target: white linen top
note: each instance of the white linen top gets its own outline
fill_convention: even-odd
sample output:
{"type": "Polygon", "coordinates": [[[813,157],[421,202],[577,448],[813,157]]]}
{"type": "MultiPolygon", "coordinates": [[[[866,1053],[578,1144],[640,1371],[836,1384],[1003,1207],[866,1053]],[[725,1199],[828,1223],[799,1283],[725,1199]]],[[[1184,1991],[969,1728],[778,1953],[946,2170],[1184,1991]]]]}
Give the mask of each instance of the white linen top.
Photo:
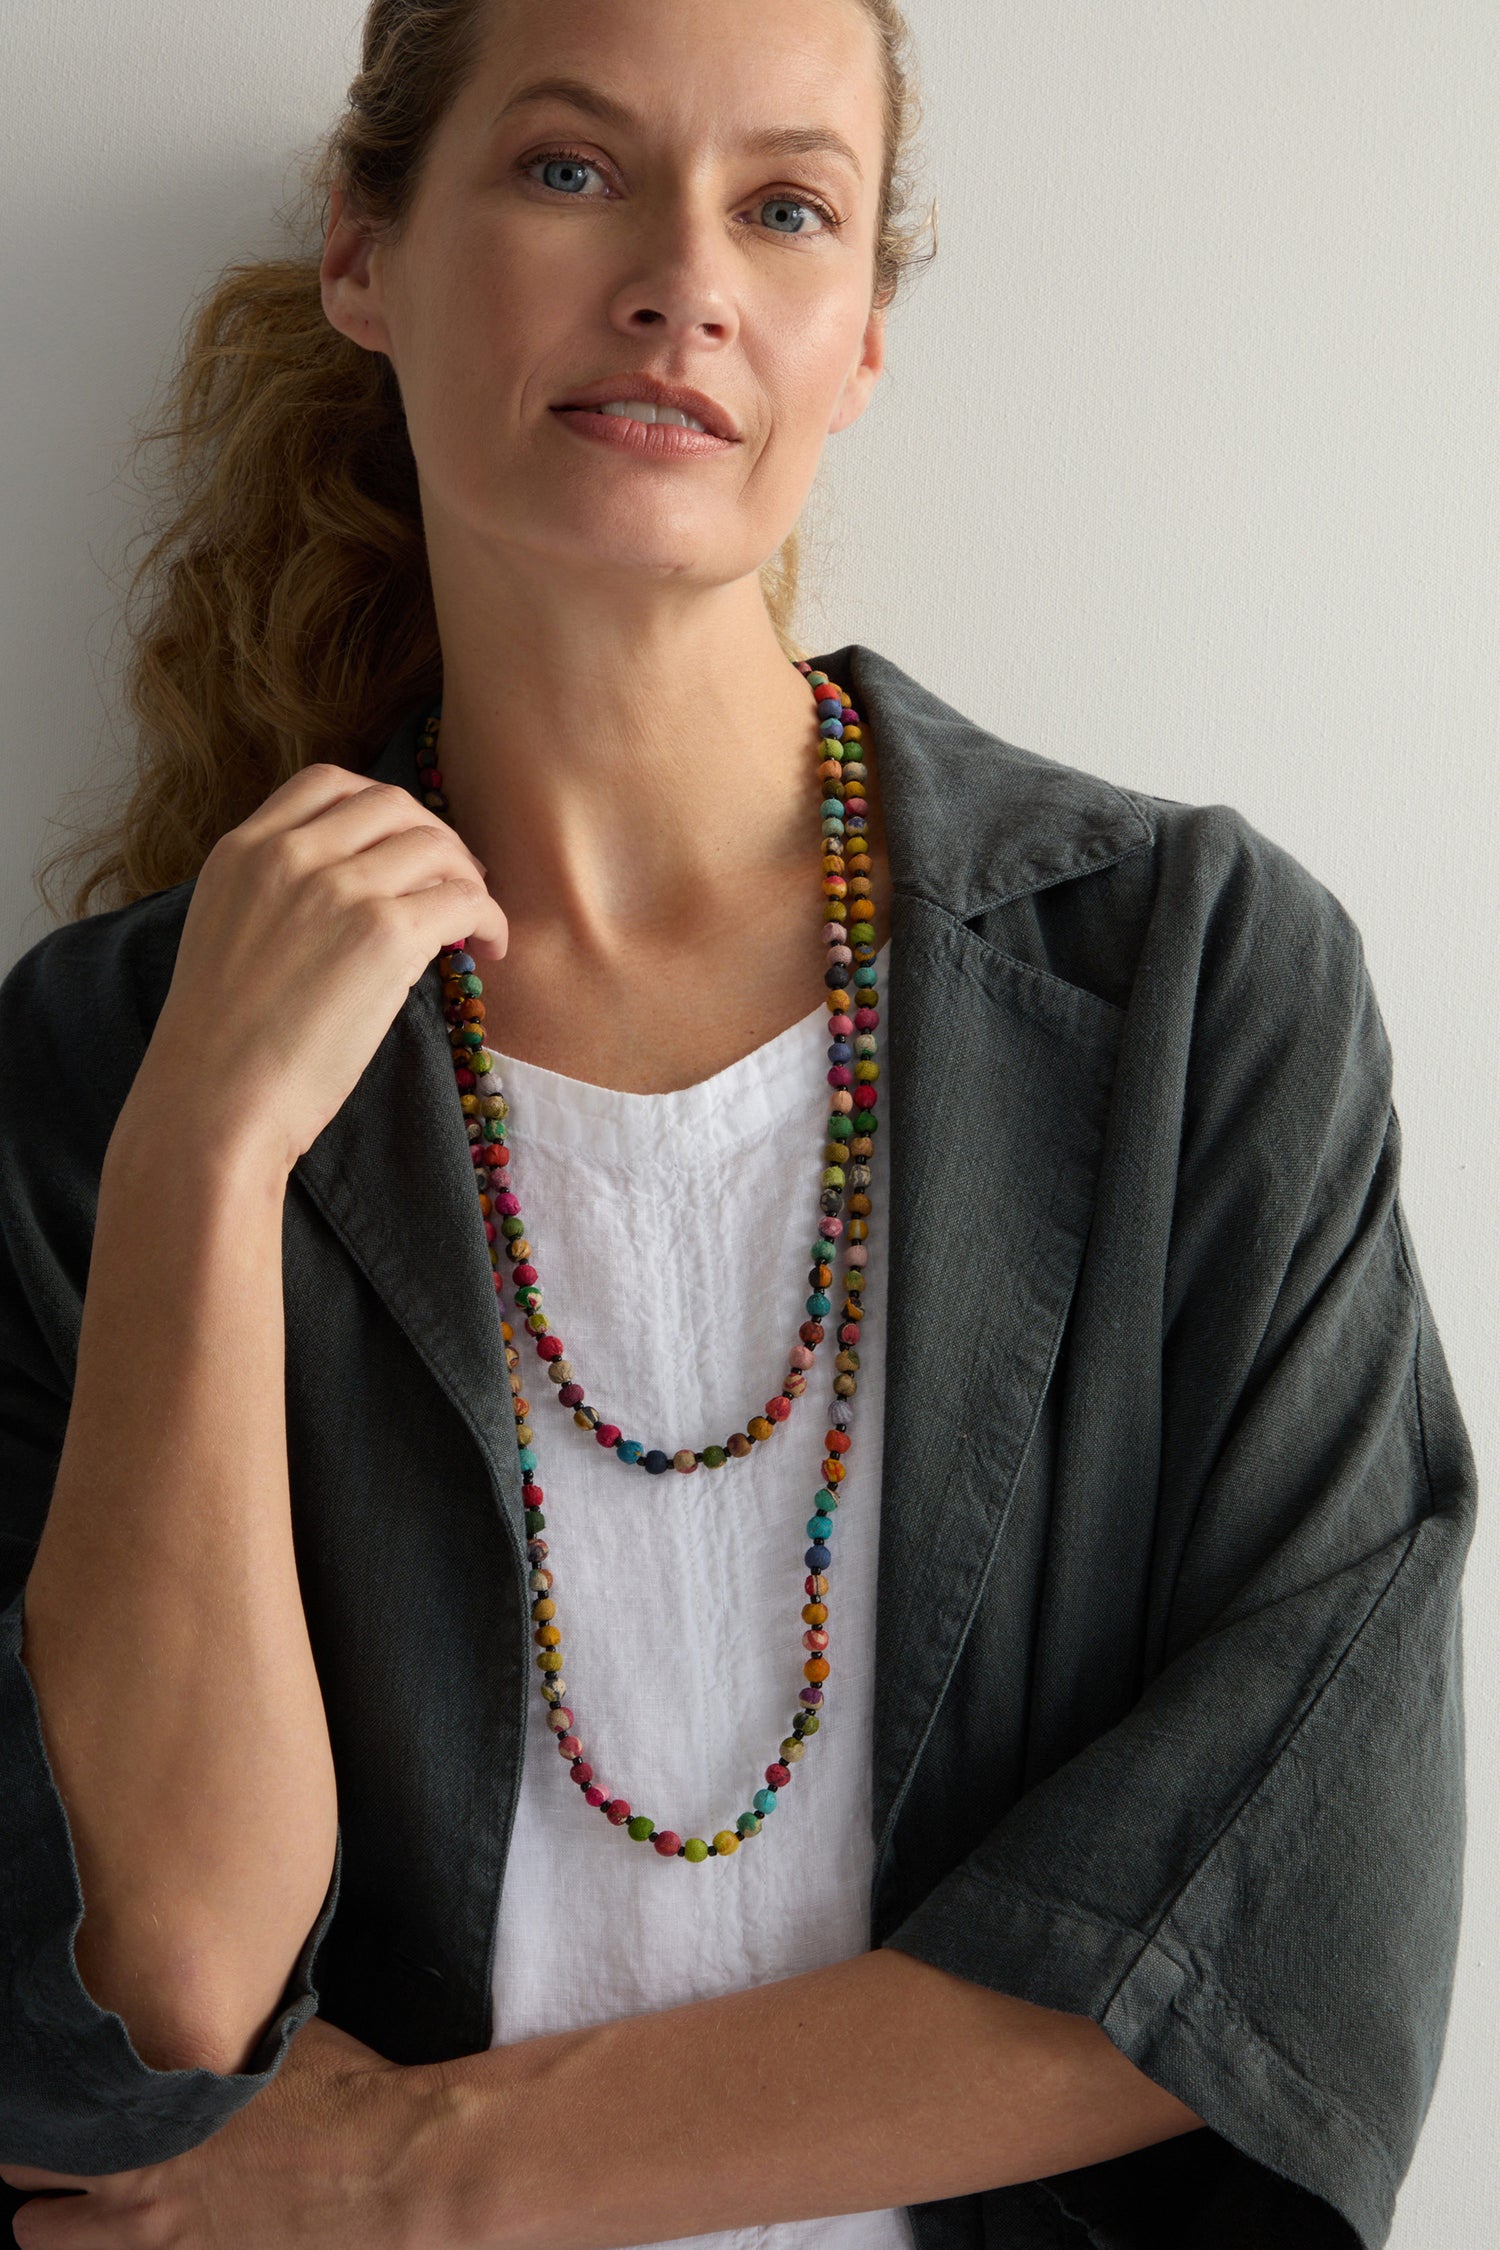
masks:
{"type": "MultiPolygon", "coordinates": [[[[548,1314],[592,1406],[649,1450],[720,1444],[780,1390],[809,1289],[828,1098],[826,1006],[821,1002],[798,1023],[710,1078],[677,1091],[645,1095],[598,1087],[498,1053],[497,1068],[511,1106],[512,1171],[548,1314]]],[[[850,1470],[831,1537],[829,1674],[820,1728],[760,1831],[726,1859],[665,1859],[586,1805],[548,1726],[537,1673],[498,1923],[493,1978],[495,2045],[665,2008],[811,1971],[869,1950],[873,1674],[889,1218],[886,1133],[876,1132],[859,1388],[852,1404],[850,1470]]],[[[575,1427],[534,1355],[523,1348],[569,1707],[597,1782],[664,1828],[710,1840],[749,1807],[799,1705],[807,1548],[836,1352],[831,1320],[804,1394],[768,1443],[715,1471],[649,1473],[625,1465],[575,1427]]],[[[915,2250],[908,2214],[902,2208],[677,2238],[710,2250],[915,2250]]],[[[880,950],[881,1062],[887,1053],[889,940],[880,950]]],[[[816,2063],[792,2053],[787,2070],[814,2087],[816,2063]]],[[[766,2150],[768,2173],[797,2152],[766,2150]]]]}

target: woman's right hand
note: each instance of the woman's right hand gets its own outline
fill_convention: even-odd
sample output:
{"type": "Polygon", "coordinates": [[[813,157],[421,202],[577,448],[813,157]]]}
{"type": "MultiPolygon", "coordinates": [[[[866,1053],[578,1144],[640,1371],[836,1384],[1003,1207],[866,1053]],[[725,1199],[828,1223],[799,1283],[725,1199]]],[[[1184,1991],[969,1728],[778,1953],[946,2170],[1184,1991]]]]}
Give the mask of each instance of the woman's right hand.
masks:
{"type": "Polygon", "coordinates": [[[188,909],[168,994],[122,1113],[148,1114],[154,1137],[167,1125],[176,1144],[246,1147],[286,1176],[353,1089],[414,985],[437,953],[466,937],[477,957],[502,958],[508,943],[507,918],[485,887],[483,867],[450,825],[400,785],[380,783],[330,763],[302,768],[213,846],[201,868],[188,909]]]}

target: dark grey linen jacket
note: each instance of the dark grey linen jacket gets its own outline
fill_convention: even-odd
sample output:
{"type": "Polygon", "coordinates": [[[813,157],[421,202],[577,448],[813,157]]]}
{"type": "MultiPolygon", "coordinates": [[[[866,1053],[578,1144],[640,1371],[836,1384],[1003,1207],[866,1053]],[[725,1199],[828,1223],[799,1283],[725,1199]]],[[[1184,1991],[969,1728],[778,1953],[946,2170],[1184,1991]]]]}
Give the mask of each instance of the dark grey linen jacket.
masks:
{"type": "MultiPolygon", "coordinates": [[[[1384,2243],[1434,2083],[1449,2013],[1464,1839],[1460,1578],[1475,1513],[1473,1461],[1400,1208],[1389,1051],[1354,925],[1328,891],[1238,815],[1127,791],[990,735],[878,654],[855,644],[820,660],[867,715],[894,874],[885,1077],[891,1168],[889,1337],[875,1669],[871,1947],[889,1944],[983,1985],[1093,2018],[1138,2066],[1206,2119],[1205,2130],[1051,2179],[912,2207],[920,2250],[1384,2243]]],[[[315,2010],[402,2064],[455,2057],[490,2045],[492,1944],[533,1683],[519,1467],[496,1313],[433,967],[418,981],[351,1096],[291,1175],[284,1227],[288,1426],[297,1563],[337,1768],[341,1829],[328,1897],[247,2072],[153,2071],[81,1984],[71,1946],[83,1911],[76,1861],[20,1650],[22,1598],[64,1436],[102,1155],[168,986],[191,884],[44,935],[0,984],[0,1778],[4,1801],[0,2157],[93,2175],[166,2159],[201,2142],[273,2078],[290,2036],[315,2010]]],[[[368,770],[412,786],[415,711],[368,770]]]]}

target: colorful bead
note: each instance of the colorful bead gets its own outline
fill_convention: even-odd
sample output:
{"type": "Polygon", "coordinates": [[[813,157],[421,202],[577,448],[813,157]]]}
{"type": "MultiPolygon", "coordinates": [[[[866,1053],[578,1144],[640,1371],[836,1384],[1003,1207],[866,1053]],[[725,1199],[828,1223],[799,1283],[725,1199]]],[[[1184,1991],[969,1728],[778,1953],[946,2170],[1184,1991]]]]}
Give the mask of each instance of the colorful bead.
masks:
{"type": "MultiPolygon", "coordinates": [[[[780,1391],[721,1444],[667,1451],[627,1437],[589,1402],[546,1315],[506,1145],[508,1106],[484,1032],[483,981],[463,940],[440,949],[439,976],[462,1123],[474,1170],[483,1236],[501,1300],[507,1285],[549,1383],[576,1426],[628,1466],[685,1474],[747,1458],[789,1418],[831,1319],[836,1331],[831,1418],[820,1488],[806,1523],[804,1646],[810,1652],[793,1722],[748,1809],[709,1842],[662,1829],[595,1780],[567,1703],[552,1571],[541,1567],[549,1555],[529,1405],[523,1394],[515,1326],[501,1314],[523,1484],[528,1586],[547,1723],[586,1803],[664,1857],[728,1857],[759,1830],[819,1726],[829,1643],[826,1570],[849,1437],[849,1400],[857,1389],[873,1140],[879,1121],[877,945],[868,847],[867,751],[862,721],[848,694],[807,660],[798,661],[814,702],[823,938],[827,947],[828,1112],[819,1183],[819,1239],[812,1244],[808,1295],[780,1391]],[[835,1279],[833,1246],[844,1238],[843,1281],[835,1279]]],[[[438,751],[441,709],[433,707],[415,755],[419,792],[425,805],[449,818],[438,751]]]]}

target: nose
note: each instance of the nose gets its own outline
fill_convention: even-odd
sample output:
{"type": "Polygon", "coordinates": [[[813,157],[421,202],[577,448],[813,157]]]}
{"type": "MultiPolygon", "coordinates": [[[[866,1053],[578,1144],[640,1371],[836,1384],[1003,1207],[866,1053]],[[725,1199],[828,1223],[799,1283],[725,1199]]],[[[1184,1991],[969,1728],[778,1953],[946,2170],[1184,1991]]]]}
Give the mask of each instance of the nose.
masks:
{"type": "Polygon", "coordinates": [[[668,207],[642,208],[640,229],[630,235],[630,274],[615,290],[610,304],[610,322],[627,335],[656,330],[671,338],[721,346],[733,340],[740,321],[733,285],[733,253],[725,237],[723,212],[683,197],[668,207]]]}

